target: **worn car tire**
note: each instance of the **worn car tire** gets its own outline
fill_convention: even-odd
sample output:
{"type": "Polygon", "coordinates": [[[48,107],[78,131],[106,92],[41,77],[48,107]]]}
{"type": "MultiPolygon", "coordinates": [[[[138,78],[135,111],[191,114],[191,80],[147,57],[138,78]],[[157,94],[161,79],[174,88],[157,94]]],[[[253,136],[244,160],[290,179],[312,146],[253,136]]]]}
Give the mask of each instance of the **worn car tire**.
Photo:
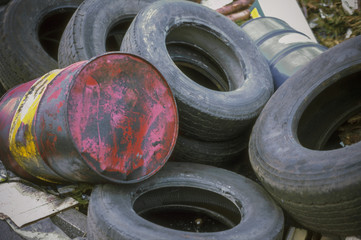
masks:
{"type": "Polygon", "coordinates": [[[98,185],[92,192],[88,209],[87,236],[89,240],[98,239],[121,239],[142,240],[155,239],[159,240],[178,239],[232,239],[236,240],[249,239],[265,240],[270,239],[282,239],[283,225],[283,212],[272,200],[261,187],[250,180],[230,171],[210,166],[191,163],[173,163],[167,163],[163,169],[151,178],[137,184],[127,185],[98,185]],[[232,227],[226,231],[210,232],[197,232],[177,230],[156,224],[140,216],[148,211],[155,210],[172,210],[175,205],[181,210],[192,209],[209,213],[220,218],[224,217],[232,227]]]}
{"type": "Polygon", "coordinates": [[[58,67],[57,60],[57,56],[58,42],[67,23],[73,13],[82,0],[34,0],[30,1],[24,0],[13,0],[8,3],[0,21],[0,81],[3,86],[7,90],[16,85],[36,78],[58,67]],[[55,46],[51,43],[55,42],[55,46]]]}
{"type": "Polygon", "coordinates": [[[196,139],[189,138],[181,135],[178,136],[176,144],[169,161],[184,162],[190,162],[204,164],[221,167],[225,166],[229,163],[240,159],[240,154],[248,147],[249,134],[237,138],[226,141],[216,142],[208,142],[196,139]]]}
{"type": "MultiPolygon", "coordinates": [[[[0,97],[4,95],[6,91],[6,90],[1,83],[1,80],[0,83],[0,97]]],[[[3,5],[2,7],[0,2],[0,19],[3,19],[4,8],[5,8],[3,5]]],[[[0,61],[2,61],[1,59],[0,61]]]]}
{"type": "Polygon", "coordinates": [[[265,60],[255,45],[243,30],[227,18],[220,14],[204,6],[190,2],[182,1],[162,1],[156,2],[141,10],[131,24],[122,42],[121,51],[129,52],[142,56],[152,63],[162,73],[172,89],[177,101],[180,117],[180,131],[185,135],[207,141],[220,141],[235,138],[250,127],[273,92],[272,76],[265,60]],[[178,68],[171,58],[167,50],[168,44],[187,46],[205,55],[215,63],[226,77],[222,82],[227,86],[225,90],[216,90],[210,89],[192,80],[178,68]]]}
{"type": "MultiPolygon", "coordinates": [[[[158,1],[159,0],[142,0],[138,1],[118,0],[108,0],[105,2],[102,0],[87,0],[81,4],[69,22],[65,30],[60,43],[58,59],[60,67],[65,67],[73,63],[83,60],[87,60],[95,56],[105,53],[107,50],[106,42],[109,34],[115,33],[119,39],[113,39],[121,42],[123,36],[129,25],[139,10],[153,2],[158,1]]],[[[120,42],[118,49],[110,49],[113,50],[119,50],[120,46],[120,42]]]]}
{"type": "Polygon", "coordinates": [[[88,0],[81,4],[68,24],[63,34],[59,48],[58,60],[60,67],[65,67],[80,60],[87,60],[93,57],[104,53],[108,51],[119,51],[122,40],[129,26],[136,15],[141,9],[158,0],[139,0],[135,1],[123,0],[108,0],[105,2],[102,0],[88,0]]]}
{"type": "Polygon", "coordinates": [[[361,235],[361,147],[360,142],[342,148],[336,131],[342,123],[361,110],[361,86],[360,82],[361,70],[361,35],[341,43],[317,57],[287,80],[270,99],[258,119],[252,132],[249,149],[251,163],[259,179],[270,193],[291,216],[300,223],[316,232],[336,234],[346,236],[361,235]]]}

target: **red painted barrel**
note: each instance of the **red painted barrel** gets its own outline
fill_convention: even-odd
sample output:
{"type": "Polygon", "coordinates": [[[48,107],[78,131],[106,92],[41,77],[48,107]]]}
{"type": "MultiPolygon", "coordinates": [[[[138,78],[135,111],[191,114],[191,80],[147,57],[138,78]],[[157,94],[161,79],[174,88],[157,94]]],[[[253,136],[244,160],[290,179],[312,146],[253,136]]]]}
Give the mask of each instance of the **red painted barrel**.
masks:
{"type": "Polygon", "coordinates": [[[76,63],[64,69],[52,71],[40,78],[21,85],[7,92],[0,101],[0,156],[7,166],[11,165],[13,170],[22,177],[24,171],[32,176],[44,181],[57,183],[68,182],[85,182],[96,183],[108,181],[119,183],[130,183],[140,181],[156,173],[166,162],[173,150],[178,135],[178,115],[175,101],[170,89],[162,75],[151,64],[135,55],[120,53],[109,53],[90,60],[76,63]]]}
{"type": "Polygon", "coordinates": [[[17,174],[23,178],[30,181],[35,182],[42,183],[39,179],[31,175],[20,166],[17,162],[12,160],[11,154],[9,150],[9,143],[8,138],[12,119],[21,100],[24,95],[30,88],[36,80],[34,80],[20,85],[14,89],[9,90],[6,95],[1,98],[0,111],[0,156],[2,161],[6,168],[17,174]]]}

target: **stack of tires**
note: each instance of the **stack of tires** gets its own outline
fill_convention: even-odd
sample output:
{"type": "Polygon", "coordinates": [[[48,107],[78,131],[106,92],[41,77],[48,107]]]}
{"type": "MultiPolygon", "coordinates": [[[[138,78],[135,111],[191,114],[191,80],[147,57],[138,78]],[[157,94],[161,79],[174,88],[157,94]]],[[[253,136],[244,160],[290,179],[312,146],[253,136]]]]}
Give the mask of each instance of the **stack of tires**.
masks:
{"type": "Polygon", "coordinates": [[[163,75],[175,96],[179,115],[179,135],[170,160],[157,174],[139,183],[97,185],[92,193],[88,211],[88,239],[283,239],[284,220],[283,210],[301,224],[317,232],[344,236],[361,234],[361,178],[359,172],[361,166],[359,144],[334,150],[334,131],[350,116],[361,109],[361,88],[359,82],[361,63],[360,36],[319,55],[285,82],[273,96],[273,80],[267,61],[251,39],[241,28],[222,15],[192,1],[168,0],[142,0],[138,1],[116,0],[86,0],[82,1],[56,0],[13,0],[0,2],[1,17],[0,80],[4,91],[20,83],[29,81],[57,67],[63,68],[80,61],[92,59],[109,51],[129,53],[145,59],[163,75]],[[242,154],[247,147],[254,172],[265,189],[240,174],[220,168],[242,161],[242,154]]]}
{"type": "Polygon", "coordinates": [[[87,0],[83,2],[61,1],[38,1],[32,9],[25,0],[11,0],[4,9],[3,30],[3,55],[10,56],[8,61],[1,61],[1,81],[4,88],[8,89],[20,83],[29,81],[59,66],[63,68],[80,61],[92,59],[109,51],[119,51],[134,54],[145,59],[157,68],[167,81],[176,99],[180,118],[180,134],[170,162],[155,176],[138,183],[123,185],[98,185],[92,194],[88,210],[88,239],[182,239],[186,238],[217,239],[283,239],[283,212],[260,186],[239,174],[204,164],[221,166],[229,162],[239,160],[241,152],[246,149],[252,125],[273,92],[272,79],[267,63],[253,43],[241,29],[224,16],[201,5],[187,1],[158,1],[152,0],[134,1],[114,0],[106,2],[99,0],[87,0]],[[18,29],[11,26],[15,12],[20,12],[31,9],[28,13],[34,21],[25,23],[37,26],[18,29]],[[49,31],[49,26],[62,19],[60,15],[68,10],[74,11],[66,26],[56,28],[57,33],[64,31],[61,38],[49,31]],[[14,47],[12,31],[26,31],[34,47],[27,45],[14,47]],[[172,219],[166,223],[157,221],[162,213],[172,214],[172,219]],[[49,41],[58,43],[58,48],[41,41],[49,41]],[[186,213],[191,216],[190,221],[184,222],[186,213]]]}
{"type": "Polygon", "coordinates": [[[108,4],[104,5],[102,1],[93,0],[84,2],[77,10],[70,21],[63,35],[59,49],[59,61],[60,67],[101,54],[113,47],[122,51],[138,55],[148,60],[163,74],[171,88],[176,99],[180,116],[180,135],[171,160],[205,163],[218,166],[237,159],[241,151],[245,149],[247,145],[250,127],[273,92],[269,70],[262,59],[259,52],[245,35],[238,27],[220,15],[200,5],[189,3],[177,3],[181,6],[162,4],[158,5],[154,4],[153,8],[142,12],[132,21],[138,11],[156,1],[152,0],[131,2],[127,1],[112,1],[108,4]],[[148,16],[150,11],[156,11],[151,17],[148,16]]]}
{"type": "MultiPolygon", "coordinates": [[[[360,82],[361,70],[361,36],[357,36],[338,45],[318,56],[288,79],[275,93],[266,105],[259,117],[253,129],[250,141],[249,152],[252,166],[263,185],[278,203],[298,222],[310,229],[319,232],[345,236],[357,236],[361,234],[361,153],[360,142],[345,146],[339,137],[337,129],[349,119],[361,111],[361,86],[360,82]]],[[[354,124],[353,128],[357,129],[358,124],[354,124]]]]}

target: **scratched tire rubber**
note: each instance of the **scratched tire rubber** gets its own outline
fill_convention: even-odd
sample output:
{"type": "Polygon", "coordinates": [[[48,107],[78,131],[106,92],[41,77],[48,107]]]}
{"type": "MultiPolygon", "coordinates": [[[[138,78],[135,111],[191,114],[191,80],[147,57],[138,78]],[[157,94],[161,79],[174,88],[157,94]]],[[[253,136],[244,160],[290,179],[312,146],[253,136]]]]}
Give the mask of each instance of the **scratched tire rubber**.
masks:
{"type": "MultiPolygon", "coordinates": [[[[0,99],[6,92],[6,90],[0,82],[0,99]]],[[[3,6],[1,6],[2,5],[0,1],[0,18],[1,19],[3,19],[3,16],[5,7],[3,6]]],[[[5,4],[5,3],[6,2],[2,3],[5,4]]]]}
{"type": "Polygon", "coordinates": [[[206,165],[190,163],[176,163],[172,162],[166,164],[163,169],[151,178],[136,184],[128,185],[99,185],[95,187],[91,195],[88,209],[87,236],[89,240],[121,239],[142,240],[196,239],[219,240],[227,239],[232,240],[252,239],[259,240],[282,239],[283,225],[283,212],[272,200],[260,185],[238,174],[222,169],[206,165]],[[211,232],[195,232],[172,229],[144,219],[139,215],[153,209],[172,206],[171,205],[195,207],[204,211],[211,210],[215,211],[218,216],[227,216],[228,220],[232,222],[233,227],[225,231],[211,232]]]}
{"type": "Polygon", "coordinates": [[[65,67],[80,60],[87,60],[93,57],[104,53],[108,51],[119,51],[122,40],[131,22],[139,11],[150,4],[160,0],[138,0],[134,1],[124,0],[107,0],[106,3],[102,0],[88,0],[81,4],[69,22],[63,34],[59,48],[58,60],[60,67],[65,67]]]}
{"type": "Polygon", "coordinates": [[[107,51],[107,37],[110,33],[115,38],[108,38],[109,41],[113,40],[113,45],[117,43],[119,44],[118,49],[108,49],[109,50],[119,50],[121,41],[129,25],[139,10],[150,4],[159,0],[139,0],[135,1],[123,0],[108,0],[105,2],[102,0],[87,0],[81,4],[70,20],[64,32],[60,43],[58,56],[59,66],[61,67],[65,67],[73,63],[83,60],[87,60],[93,57],[104,53],[107,51]]]}
{"type": "MultiPolygon", "coordinates": [[[[0,81],[4,89],[9,89],[16,85],[36,78],[58,67],[57,61],[49,55],[40,42],[39,29],[47,24],[51,24],[52,29],[60,31],[66,27],[59,25],[68,20],[82,0],[34,0],[30,1],[24,0],[12,0],[6,6],[0,20],[0,60],[0,81]],[[55,14],[60,14],[61,17],[64,12],[69,12],[70,16],[63,21],[53,22],[46,22],[55,14]]],[[[43,36],[42,40],[48,36],[43,36]]]]}
{"type": "Polygon", "coordinates": [[[317,232],[347,236],[361,235],[361,147],[360,142],[342,148],[336,131],[342,123],[361,110],[361,85],[359,81],[361,74],[361,35],[344,42],[330,49],[313,60],[306,66],[289,78],[276,92],[269,101],[256,122],[251,135],[249,150],[251,163],[256,174],[264,186],[279,203],[294,219],[308,228],[317,232]]]}
{"type": "Polygon", "coordinates": [[[223,167],[234,161],[241,161],[240,154],[248,147],[249,134],[237,138],[226,141],[216,142],[209,142],[196,139],[189,138],[184,136],[178,135],[177,142],[170,158],[169,161],[182,162],[190,162],[203,164],[215,166],[219,167],[223,167]]]}
{"type": "MultiPolygon", "coordinates": [[[[231,162],[239,160],[240,153],[247,147],[249,138],[249,132],[233,139],[221,141],[206,141],[192,138],[187,136],[179,135],[174,149],[171,156],[170,161],[187,162],[191,162],[223,167],[231,162]]],[[[213,85],[218,85],[219,89],[225,87],[222,83],[222,71],[211,61],[204,54],[196,54],[187,46],[176,44],[168,44],[167,49],[172,59],[179,67],[183,67],[183,72],[186,72],[190,78],[206,79],[206,78],[211,80],[213,85]]]]}
{"type": "Polygon", "coordinates": [[[180,132],[191,137],[208,141],[220,141],[235,138],[251,127],[264,105],[273,93],[272,77],[266,61],[252,41],[244,31],[226,17],[204,6],[190,2],[182,1],[161,1],[153,4],[141,10],[131,24],[122,42],[121,51],[133,53],[142,56],[152,63],[164,76],[171,88],[176,98],[180,117],[180,132]],[[229,86],[225,91],[216,91],[203,86],[190,79],[175,65],[168,53],[166,45],[173,43],[187,45],[208,55],[214,62],[218,64],[227,77],[224,81],[229,86]]]}

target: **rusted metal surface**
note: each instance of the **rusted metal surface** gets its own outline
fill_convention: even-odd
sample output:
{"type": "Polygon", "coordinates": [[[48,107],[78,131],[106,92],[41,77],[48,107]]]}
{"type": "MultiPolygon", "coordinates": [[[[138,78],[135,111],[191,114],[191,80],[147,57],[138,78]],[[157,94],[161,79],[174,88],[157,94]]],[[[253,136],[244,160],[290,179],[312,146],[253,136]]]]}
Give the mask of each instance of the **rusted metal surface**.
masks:
{"type": "Polygon", "coordinates": [[[136,182],[144,179],[154,174],[165,164],[173,149],[178,133],[178,116],[175,102],[170,89],[163,77],[154,67],[144,60],[134,55],[115,53],[110,53],[95,58],[87,62],[78,62],[64,69],[51,72],[33,82],[31,86],[27,84],[19,86],[21,93],[17,93],[17,87],[12,91],[19,96],[14,100],[9,92],[0,103],[0,107],[3,120],[0,124],[6,131],[1,131],[2,147],[6,153],[7,162],[14,162],[33,176],[48,182],[90,182],[95,183],[107,181],[118,182],[136,182]]]}
{"type": "Polygon", "coordinates": [[[9,149],[11,153],[11,157],[24,169],[32,175],[42,180],[56,183],[66,181],[66,180],[57,175],[46,163],[42,158],[37,145],[36,137],[34,133],[36,129],[34,128],[35,117],[41,98],[46,90],[47,84],[55,78],[60,72],[60,70],[55,70],[46,74],[33,83],[29,90],[23,96],[16,110],[11,123],[9,134],[9,149]]]}
{"type": "Polygon", "coordinates": [[[12,159],[11,154],[9,148],[9,143],[8,138],[10,130],[11,123],[17,108],[21,100],[25,94],[30,88],[36,80],[35,80],[22,84],[17,87],[10,90],[1,98],[0,105],[0,157],[2,161],[6,168],[16,173],[21,177],[25,179],[33,182],[39,180],[31,175],[20,166],[17,162],[12,159]]]}

